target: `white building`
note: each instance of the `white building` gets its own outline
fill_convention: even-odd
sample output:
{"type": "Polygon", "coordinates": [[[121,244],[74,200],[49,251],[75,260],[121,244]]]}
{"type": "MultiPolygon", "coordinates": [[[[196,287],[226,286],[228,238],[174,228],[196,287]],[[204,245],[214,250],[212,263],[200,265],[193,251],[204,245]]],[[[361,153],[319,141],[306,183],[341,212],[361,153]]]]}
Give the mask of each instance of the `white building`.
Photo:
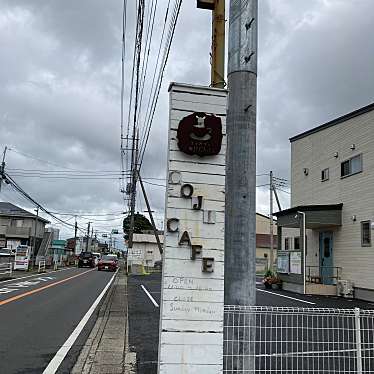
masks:
{"type": "MultiPolygon", "coordinates": [[[[141,265],[149,267],[153,267],[156,261],[161,261],[161,255],[157,244],[156,239],[154,234],[133,234],[133,247],[130,251],[128,255],[128,260],[130,265],[141,265]]],[[[159,235],[160,240],[163,245],[163,235],[159,235]]]]}
{"type": "Polygon", "coordinates": [[[371,104],[294,137],[290,139],[291,145],[291,209],[277,213],[278,223],[279,256],[278,264],[285,289],[303,292],[304,282],[304,263],[302,225],[304,214],[306,225],[306,247],[305,276],[307,293],[336,293],[336,284],[343,280],[353,281],[355,298],[374,301],[374,248],[372,241],[374,214],[374,104],[371,104]],[[281,231],[285,228],[297,228],[296,232],[289,229],[281,231]]]}

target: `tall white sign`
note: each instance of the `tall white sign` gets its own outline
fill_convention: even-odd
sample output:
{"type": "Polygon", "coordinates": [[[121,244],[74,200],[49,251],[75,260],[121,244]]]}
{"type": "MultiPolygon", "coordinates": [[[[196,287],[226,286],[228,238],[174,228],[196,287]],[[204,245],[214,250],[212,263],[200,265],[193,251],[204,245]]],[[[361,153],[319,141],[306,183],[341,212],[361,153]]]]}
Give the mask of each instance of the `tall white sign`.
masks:
{"type": "Polygon", "coordinates": [[[170,108],[168,154],[168,173],[164,246],[164,261],[162,282],[159,359],[159,374],[193,373],[216,374],[223,371],[223,317],[224,295],[224,226],[225,192],[226,110],[227,90],[173,83],[170,87],[170,108]]]}

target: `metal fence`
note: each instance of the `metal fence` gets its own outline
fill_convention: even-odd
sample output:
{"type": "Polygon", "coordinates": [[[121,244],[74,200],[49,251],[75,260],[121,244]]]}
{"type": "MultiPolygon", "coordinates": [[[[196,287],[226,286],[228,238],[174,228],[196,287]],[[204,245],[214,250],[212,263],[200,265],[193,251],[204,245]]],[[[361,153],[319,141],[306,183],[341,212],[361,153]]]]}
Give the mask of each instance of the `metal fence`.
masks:
{"type": "Polygon", "coordinates": [[[12,275],[13,263],[11,262],[7,262],[9,263],[1,263],[0,266],[0,278],[6,277],[10,277],[12,275]]]}
{"type": "Polygon", "coordinates": [[[46,271],[46,260],[44,258],[40,258],[42,259],[39,259],[38,266],[38,273],[41,273],[46,271]]]}
{"type": "Polygon", "coordinates": [[[334,373],[374,373],[374,310],[309,308],[259,307],[249,307],[225,306],[224,325],[224,373],[334,373]]]}

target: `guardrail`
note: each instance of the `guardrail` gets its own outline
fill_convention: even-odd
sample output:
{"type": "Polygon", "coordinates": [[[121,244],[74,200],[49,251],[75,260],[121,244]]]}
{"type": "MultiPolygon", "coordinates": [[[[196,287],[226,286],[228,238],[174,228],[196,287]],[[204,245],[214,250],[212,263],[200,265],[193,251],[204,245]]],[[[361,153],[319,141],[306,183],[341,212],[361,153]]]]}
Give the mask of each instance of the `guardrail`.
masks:
{"type": "Polygon", "coordinates": [[[38,273],[41,273],[46,271],[46,263],[45,259],[40,259],[38,265],[38,273]]]}
{"type": "Polygon", "coordinates": [[[9,276],[9,278],[12,274],[13,267],[13,263],[9,262],[11,263],[6,263],[0,264],[0,277],[3,276],[9,276]]]}

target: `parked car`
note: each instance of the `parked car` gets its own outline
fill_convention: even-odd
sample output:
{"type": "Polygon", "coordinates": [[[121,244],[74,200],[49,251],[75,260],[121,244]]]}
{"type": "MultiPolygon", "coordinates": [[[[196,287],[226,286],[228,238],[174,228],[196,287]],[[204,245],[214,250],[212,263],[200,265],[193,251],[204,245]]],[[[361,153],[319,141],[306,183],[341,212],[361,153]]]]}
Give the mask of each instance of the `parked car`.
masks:
{"type": "Polygon", "coordinates": [[[160,259],[159,261],[155,261],[154,265],[154,269],[158,270],[162,270],[162,262],[160,259]]]}
{"type": "Polygon", "coordinates": [[[94,255],[90,252],[81,252],[80,256],[79,254],[78,264],[78,268],[85,267],[91,267],[91,268],[95,267],[95,259],[94,255]]]}
{"type": "Polygon", "coordinates": [[[109,271],[116,271],[118,267],[118,260],[116,255],[103,255],[98,264],[98,271],[106,270],[109,271]]]}

